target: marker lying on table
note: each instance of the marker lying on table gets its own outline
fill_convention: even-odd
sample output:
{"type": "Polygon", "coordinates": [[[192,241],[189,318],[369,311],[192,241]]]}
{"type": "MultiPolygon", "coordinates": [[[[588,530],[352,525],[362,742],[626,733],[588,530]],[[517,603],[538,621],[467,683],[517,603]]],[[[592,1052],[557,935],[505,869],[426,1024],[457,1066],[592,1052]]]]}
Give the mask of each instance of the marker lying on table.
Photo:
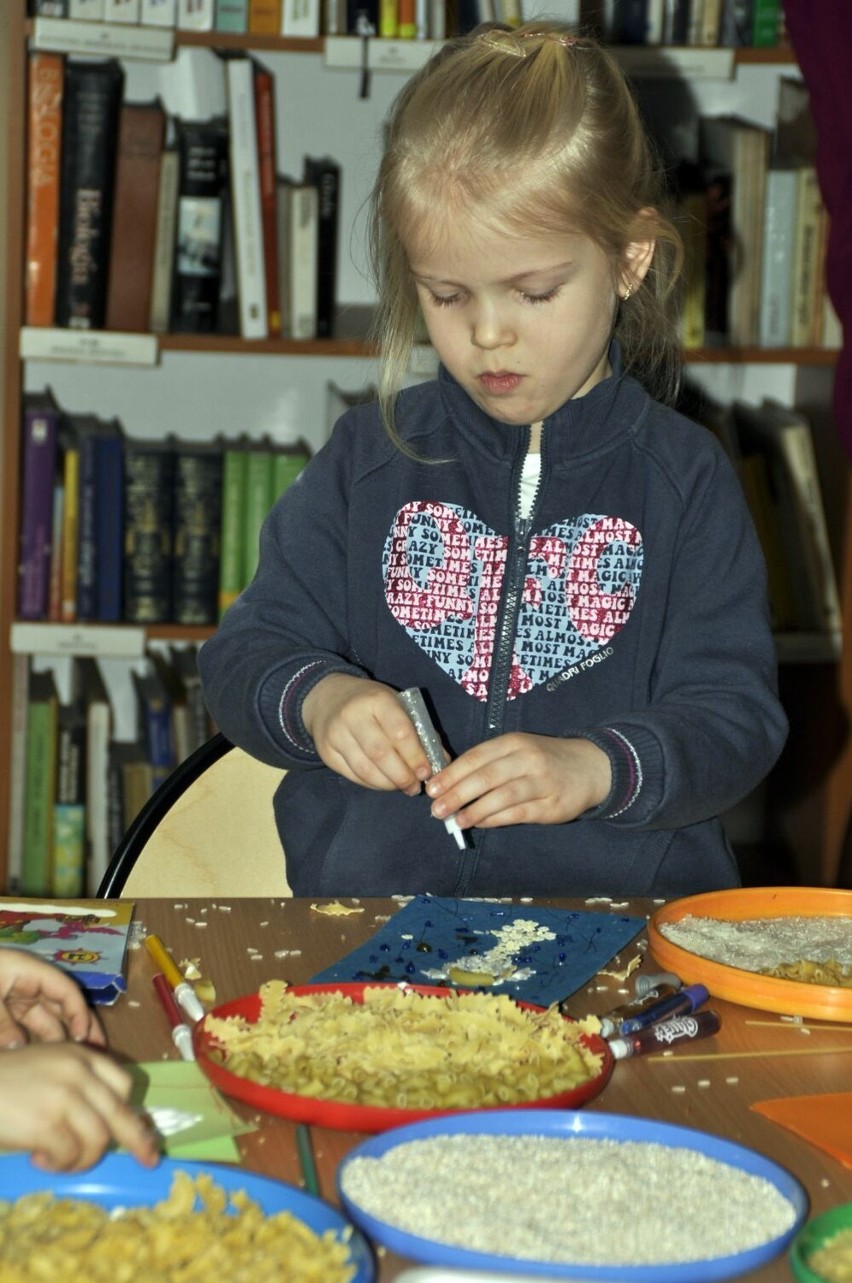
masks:
{"type": "Polygon", "coordinates": [[[703,985],[698,984],[684,987],[672,995],[655,1002],[636,1015],[622,1021],[618,1029],[619,1035],[625,1036],[645,1028],[650,1025],[670,1017],[691,1013],[704,1004],[709,998],[709,992],[703,985]]]}
{"type": "Polygon", "coordinates": [[[625,1020],[635,1017],[651,1008],[656,1008],[660,1002],[677,994],[681,986],[675,987],[667,983],[657,986],[606,1013],[601,1019],[600,1035],[606,1038],[620,1030],[625,1020]]]}
{"type": "Polygon", "coordinates": [[[187,1061],[192,1061],[196,1059],[192,1043],[192,1033],[190,1028],[183,1020],[183,1016],[175,1001],[173,993],[168,982],[163,974],[158,973],[153,976],[153,984],[170,1024],[172,1031],[172,1039],[182,1058],[187,1061]]]}
{"type": "Polygon", "coordinates": [[[157,935],[149,934],[145,939],[146,947],[173,990],[176,1001],[194,1023],[204,1017],[204,1009],[193,988],[185,979],[157,935]]]}
{"type": "MultiPolygon", "coordinates": [[[[419,688],[409,688],[397,694],[398,699],[410,717],[433,772],[437,773],[447,764],[442,744],[432,722],[419,688]]],[[[445,828],[454,838],[459,849],[464,850],[467,846],[464,834],[452,814],[444,820],[445,828]]]]}
{"type": "Polygon", "coordinates": [[[707,1010],[691,1015],[684,1015],[653,1023],[633,1033],[608,1040],[611,1053],[616,1060],[660,1050],[682,1040],[695,1040],[715,1034],[722,1025],[717,1012],[707,1010]]]}

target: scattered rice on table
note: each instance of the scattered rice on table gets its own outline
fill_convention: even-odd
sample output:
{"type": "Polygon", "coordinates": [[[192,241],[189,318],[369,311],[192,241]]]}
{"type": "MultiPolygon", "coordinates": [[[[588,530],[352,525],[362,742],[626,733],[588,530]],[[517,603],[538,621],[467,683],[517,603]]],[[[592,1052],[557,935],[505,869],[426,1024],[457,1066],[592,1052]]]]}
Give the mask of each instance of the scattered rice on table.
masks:
{"type": "Polygon", "coordinates": [[[360,1211],[402,1231],[448,1245],[515,1259],[575,1265],[607,1266],[684,1263],[734,1255],[768,1243],[794,1227],[795,1207],[768,1181],[694,1150],[647,1142],[526,1135],[452,1134],[402,1143],[377,1158],[356,1157],[345,1166],[340,1184],[344,1193],[360,1211]]]}

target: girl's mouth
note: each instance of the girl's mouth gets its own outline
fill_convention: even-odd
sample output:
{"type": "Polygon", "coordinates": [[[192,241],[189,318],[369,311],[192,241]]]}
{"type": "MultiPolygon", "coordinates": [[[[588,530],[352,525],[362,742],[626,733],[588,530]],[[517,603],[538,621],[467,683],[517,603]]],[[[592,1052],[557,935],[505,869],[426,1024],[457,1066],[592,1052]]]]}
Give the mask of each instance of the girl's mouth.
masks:
{"type": "Polygon", "coordinates": [[[491,373],[485,372],[478,376],[480,383],[489,394],[504,395],[515,391],[522,383],[523,375],[505,372],[491,373]]]}

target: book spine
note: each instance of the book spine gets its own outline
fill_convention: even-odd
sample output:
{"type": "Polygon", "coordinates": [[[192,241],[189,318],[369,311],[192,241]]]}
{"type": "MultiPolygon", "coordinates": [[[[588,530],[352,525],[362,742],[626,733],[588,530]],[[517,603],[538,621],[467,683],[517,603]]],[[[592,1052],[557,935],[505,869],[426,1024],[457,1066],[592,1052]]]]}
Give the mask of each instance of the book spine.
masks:
{"type": "Polygon", "coordinates": [[[55,17],[64,18],[68,16],[68,0],[30,0],[33,16],[55,17]]]}
{"type": "Polygon", "coordinates": [[[142,676],[134,674],[137,696],[138,732],[145,745],[147,758],[151,767],[153,788],[158,787],[175,766],[175,757],[172,730],[170,701],[167,693],[153,668],[149,673],[142,676]]]}
{"type": "Polygon", "coordinates": [[[307,463],[310,457],[307,447],[301,446],[281,446],[275,451],[273,467],[272,490],[272,498],[273,502],[291,485],[307,463]]]}
{"type": "Polygon", "coordinates": [[[815,167],[807,166],[800,170],[799,195],[797,208],[795,241],[793,253],[790,340],[791,346],[809,346],[812,340],[817,292],[817,274],[820,255],[820,241],[823,208],[819,184],[815,167]]]}
{"type": "Polygon", "coordinates": [[[176,622],[183,625],[208,625],[217,622],[218,603],[223,455],[220,450],[183,450],[178,446],[175,457],[175,501],[174,610],[176,622]]]}
{"type": "Polygon", "coordinates": [[[104,0],[104,20],[108,22],[134,24],[139,23],[140,11],[140,0],[104,0]]]}
{"type": "Polygon", "coordinates": [[[120,110],[117,163],[114,185],[114,207],[107,284],[105,320],[108,329],[127,332],[147,332],[150,320],[151,292],[157,223],[159,174],[165,135],[165,112],[159,102],[146,103],[124,103],[120,110]]]}
{"type": "Polygon", "coordinates": [[[122,618],[122,563],[124,524],[123,436],[117,424],[116,429],[98,440],[96,458],[96,480],[97,492],[96,529],[97,552],[96,617],[102,622],[119,622],[122,618]]]}
{"type": "Polygon", "coordinates": [[[325,35],[341,35],[346,34],[347,0],[323,0],[323,30],[325,35]]]}
{"type": "Polygon", "coordinates": [[[72,19],[87,21],[103,21],[105,13],[105,0],[69,0],[68,17],[72,19]]]}
{"type": "Polygon", "coordinates": [[[288,37],[309,39],[318,37],[320,33],[320,0],[282,0],[281,25],[281,34],[288,37]]]}
{"type": "Polygon", "coordinates": [[[171,617],[172,541],[173,512],[172,449],[166,445],[129,442],[125,443],[124,541],[123,576],[124,619],[130,623],[149,623],[169,621],[171,617]]]}
{"type": "Polygon", "coordinates": [[[334,334],[336,297],[337,253],[340,189],[340,166],[329,157],[317,158],[307,157],[305,161],[305,180],[316,184],[318,196],[317,252],[318,256],[316,294],[316,333],[318,337],[330,337],[334,334]]]}
{"type": "Polygon", "coordinates": [[[176,0],[141,0],[140,21],[142,25],[172,28],[176,26],[177,16],[176,0]]]}
{"type": "Polygon", "coordinates": [[[245,488],[247,449],[237,445],[224,449],[223,464],[221,513],[221,536],[218,605],[218,614],[220,620],[239,595],[243,588],[245,488]]]}
{"type": "Polygon", "coordinates": [[[110,245],[114,171],[119,109],[123,85],[123,70],[116,60],[99,63],[67,62],[65,72],[58,251],[56,324],[73,328],[96,329],[103,328],[106,299],[106,281],[110,245]]]}
{"type": "Polygon", "coordinates": [[[55,793],[51,894],[65,898],[83,895],[85,888],[86,837],[85,826],[85,722],[81,711],[72,704],[59,707],[57,737],[57,771],[55,793]]]}
{"type": "Polygon", "coordinates": [[[216,5],[214,19],[214,29],[221,32],[243,34],[248,31],[248,0],[216,0],[216,5]]]}
{"type": "Polygon", "coordinates": [[[42,895],[50,892],[55,782],[57,696],[52,672],[31,673],[28,713],[22,888],[23,895],[42,895]]]}
{"type": "Polygon", "coordinates": [[[60,470],[54,482],[48,584],[48,600],[47,619],[51,622],[59,622],[61,618],[61,577],[62,555],[62,534],[64,526],[65,489],[64,478],[60,470]]]}
{"type": "Polygon", "coordinates": [[[249,0],[248,31],[252,34],[280,35],[281,17],[281,0],[249,0]]]}
{"type": "Polygon", "coordinates": [[[291,191],[289,270],[289,283],[290,295],[287,309],[291,326],[291,338],[315,338],[317,331],[318,256],[318,190],[314,185],[294,184],[291,191]]]}
{"type": "Polygon", "coordinates": [[[218,328],[222,259],[223,218],[228,178],[228,155],[227,132],[223,122],[179,122],[177,128],[179,163],[179,190],[177,206],[176,253],[173,283],[172,328],[178,332],[199,333],[215,332],[218,328]]]}
{"type": "Polygon", "coordinates": [[[179,174],[179,159],[176,150],[170,148],[161,153],[157,197],[156,226],[151,285],[151,300],[149,326],[152,333],[167,333],[170,323],[173,276],[174,272],[179,174]]]}
{"type": "Polygon", "coordinates": [[[97,620],[97,583],[98,571],[97,556],[98,552],[97,529],[98,493],[96,452],[97,446],[95,432],[83,431],[79,438],[79,454],[77,575],[76,618],[79,622],[97,620]]]}
{"type": "Polygon", "coordinates": [[[242,581],[243,587],[251,582],[257,569],[260,531],[273,499],[273,452],[270,445],[262,446],[254,445],[247,453],[245,481],[245,501],[242,581]]]}
{"type": "Polygon", "coordinates": [[[23,428],[18,613],[22,619],[41,620],[46,618],[48,609],[50,555],[52,535],[53,489],[57,455],[57,411],[51,406],[27,406],[25,402],[23,428]]]}
{"type": "Polygon", "coordinates": [[[10,701],[10,746],[8,834],[7,889],[13,893],[20,890],[23,865],[25,794],[26,786],[26,761],[27,721],[30,657],[25,654],[13,654],[11,666],[10,701]]]}
{"type": "Polygon", "coordinates": [[[178,29],[200,31],[209,31],[213,29],[214,19],[214,0],[177,0],[177,19],[176,24],[178,29]]]}
{"type": "Polygon", "coordinates": [[[268,333],[264,265],[263,234],[260,196],[260,181],[257,126],[255,117],[254,68],[252,58],[240,56],[228,60],[226,67],[230,145],[231,200],[233,213],[240,331],[243,338],[266,338],[268,333]]]}
{"type": "Polygon", "coordinates": [[[819,629],[839,636],[842,630],[842,615],[811,429],[808,423],[802,422],[781,428],[782,441],[800,526],[802,550],[815,604],[815,623],[819,629]]]}
{"type": "Polygon", "coordinates": [[[753,0],[751,44],[756,47],[774,47],[778,44],[781,14],[781,0],[753,0]]]}
{"type": "Polygon", "coordinates": [[[57,241],[59,214],[64,58],[57,53],[37,52],[30,56],[28,92],[27,203],[25,321],[29,326],[51,326],[54,321],[56,291],[57,241]]]}
{"type": "Polygon", "coordinates": [[[264,283],[267,314],[267,330],[270,337],[281,336],[281,317],[276,205],[277,172],[276,168],[275,97],[274,77],[267,69],[255,63],[254,86],[254,98],[257,140],[260,214],[263,254],[264,283]]]}
{"type": "Polygon", "coordinates": [[[79,451],[76,445],[69,442],[63,451],[63,467],[65,498],[63,514],[61,573],[61,597],[60,618],[62,622],[76,622],[78,532],[79,528],[79,451]]]}
{"type": "Polygon", "coordinates": [[[761,346],[769,348],[788,346],[791,338],[791,309],[793,294],[793,259],[795,239],[797,170],[772,169],[767,174],[758,337],[761,346]]]}

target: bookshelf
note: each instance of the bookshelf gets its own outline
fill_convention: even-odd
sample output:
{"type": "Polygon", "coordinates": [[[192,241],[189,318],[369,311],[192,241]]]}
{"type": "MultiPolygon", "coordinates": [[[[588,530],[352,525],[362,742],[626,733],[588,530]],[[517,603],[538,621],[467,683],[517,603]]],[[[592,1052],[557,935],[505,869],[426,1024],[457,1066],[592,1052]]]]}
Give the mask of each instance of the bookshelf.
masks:
{"type": "MultiPolygon", "coordinates": [[[[366,385],[374,375],[375,350],[368,339],[371,299],[357,237],[364,231],[361,209],[377,159],[381,120],[409,69],[379,49],[368,101],[358,99],[359,41],[347,37],[299,41],[270,37],[176,32],[171,59],[155,64],[127,61],[126,98],[143,99],[162,92],[168,111],[210,115],[209,61],[215,48],[252,50],[274,69],[281,89],[285,170],[295,170],[302,153],[335,153],[344,164],[338,338],[294,341],[183,334],[151,335],[151,361],[138,367],[49,359],[37,345],[22,359],[22,323],[25,149],[24,131],[6,131],[0,144],[7,200],[0,208],[5,253],[0,258],[0,283],[4,303],[0,380],[5,429],[0,460],[0,693],[0,886],[4,885],[8,857],[6,824],[11,758],[10,689],[14,649],[58,656],[89,652],[119,666],[116,648],[120,626],[28,625],[24,634],[16,617],[19,445],[20,410],[24,391],[52,386],[61,404],[116,414],[131,434],[162,435],[169,429],[201,439],[242,426],[251,392],[251,422],[284,441],[303,436],[316,448],[325,440],[324,395],[328,380],[350,389],[366,385]]],[[[802,881],[830,884],[837,875],[852,793],[852,755],[836,742],[829,761],[817,751],[823,717],[852,722],[852,664],[848,652],[839,660],[819,645],[787,645],[781,637],[782,685],[794,718],[794,738],[771,783],[772,830],[792,848],[802,881]],[[819,778],[802,766],[820,760],[819,778]]],[[[852,632],[852,523],[844,484],[848,469],[834,445],[827,415],[835,353],[822,349],[763,349],[748,347],[689,351],[690,367],[722,400],[767,395],[807,409],[818,423],[837,566],[843,568],[843,623],[852,632]]],[[[766,112],[766,86],[796,66],[789,49],[689,50],[688,59],[668,58],[668,76],[682,75],[687,64],[697,104],[766,112]],[[723,63],[733,79],[718,78],[723,63]]],[[[10,119],[24,119],[26,50],[36,25],[22,15],[23,4],[0,5],[0,103],[10,119]]],[[[150,642],[198,642],[210,630],[163,624],[134,629],[131,645],[142,655],[150,642]]],[[[630,50],[634,74],[655,81],[665,50],[630,50]]]]}

